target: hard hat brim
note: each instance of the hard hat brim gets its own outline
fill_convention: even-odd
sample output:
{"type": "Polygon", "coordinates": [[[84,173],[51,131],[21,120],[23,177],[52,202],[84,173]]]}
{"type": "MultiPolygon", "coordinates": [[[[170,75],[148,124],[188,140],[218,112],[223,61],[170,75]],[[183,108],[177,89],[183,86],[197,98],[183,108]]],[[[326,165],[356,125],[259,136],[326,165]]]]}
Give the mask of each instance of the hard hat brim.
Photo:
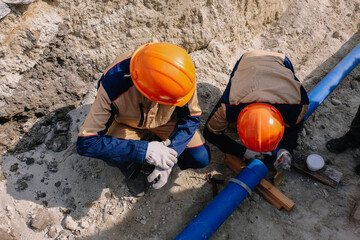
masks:
{"type": "Polygon", "coordinates": [[[188,103],[192,97],[195,91],[195,83],[193,87],[191,90],[185,97],[181,99],[178,103],[172,105],[174,105],[180,107],[181,107],[188,103]]]}

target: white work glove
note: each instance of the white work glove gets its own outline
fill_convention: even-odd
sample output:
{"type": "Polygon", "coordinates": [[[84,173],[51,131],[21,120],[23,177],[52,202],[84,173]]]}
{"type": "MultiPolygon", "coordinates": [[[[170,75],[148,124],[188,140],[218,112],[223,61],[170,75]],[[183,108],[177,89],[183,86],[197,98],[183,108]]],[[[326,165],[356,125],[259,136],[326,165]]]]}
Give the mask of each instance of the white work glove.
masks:
{"type": "Polygon", "coordinates": [[[168,147],[171,143],[171,140],[167,139],[166,140],[162,142],[154,141],[148,143],[148,146],[145,158],[147,163],[166,170],[172,168],[177,162],[177,152],[174,150],[168,147]]]}
{"type": "MultiPolygon", "coordinates": [[[[267,155],[272,156],[272,152],[267,152],[263,153],[257,152],[247,149],[246,150],[243,156],[247,161],[255,159],[264,160],[266,154],[267,155]]],[[[234,140],[239,144],[243,146],[244,146],[241,140],[239,139],[234,140]]]]}
{"type": "Polygon", "coordinates": [[[274,162],[274,166],[277,171],[282,170],[289,170],[291,166],[291,164],[292,156],[288,150],[284,149],[279,149],[279,152],[278,150],[276,161],[274,162]]]}
{"type": "Polygon", "coordinates": [[[158,167],[156,167],[153,171],[147,178],[148,182],[152,183],[155,179],[157,181],[151,185],[155,189],[159,189],[165,185],[167,183],[168,179],[169,176],[172,170],[172,168],[167,169],[165,170],[158,167]]]}
{"type": "Polygon", "coordinates": [[[243,156],[246,160],[250,160],[255,159],[264,160],[265,155],[273,156],[271,152],[267,152],[263,153],[257,152],[247,149],[246,150],[246,151],[243,156]]]}

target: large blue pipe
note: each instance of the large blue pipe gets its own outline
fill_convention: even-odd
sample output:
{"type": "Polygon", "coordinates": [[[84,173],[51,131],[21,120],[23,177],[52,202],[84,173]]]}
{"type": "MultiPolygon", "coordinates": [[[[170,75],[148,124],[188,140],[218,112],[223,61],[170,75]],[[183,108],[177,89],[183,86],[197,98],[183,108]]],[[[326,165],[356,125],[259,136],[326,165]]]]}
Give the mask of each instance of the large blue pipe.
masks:
{"type": "Polygon", "coordinates": [[[228,184],[203,210],[175,239],[178,240],[187,240],[208,239],[232,213],[238,206],[260,182],[267,174],[268,170],[264,163],[255,159],[237,175],[235,179],[228,184]],[[246,185],[244,187],[235,182],[239,182],[246,185]]]}
{"type": "Polygon", "coordinates": [[[326,98],[342,81],[360,62],[360,44],[359,44],[347,55],[327,74],[309,93],[309,101],[310,99],[309,109],[304,119],[306,120],[317,108],[326,98]]]}

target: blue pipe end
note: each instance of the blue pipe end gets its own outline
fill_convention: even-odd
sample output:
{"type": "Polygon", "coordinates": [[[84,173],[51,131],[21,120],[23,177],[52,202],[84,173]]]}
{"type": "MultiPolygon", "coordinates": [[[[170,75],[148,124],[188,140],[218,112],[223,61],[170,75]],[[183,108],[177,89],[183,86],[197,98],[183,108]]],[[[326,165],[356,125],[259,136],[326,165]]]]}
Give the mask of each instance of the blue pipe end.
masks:
{"type": "MultiPolygon", "coordinates": [[[[191,239],[193,240],[208,239],[220,226],[249,194],[246,188],[234,182],[230,182],[197,216],[175,239],[178,240],[184,240],[191,239]]],[[[236,176],[236,179],[243,183],[251,190],[253,190],[267,174],[268,170],[264,163],[262,161],[255,159],[236,176]]]]}

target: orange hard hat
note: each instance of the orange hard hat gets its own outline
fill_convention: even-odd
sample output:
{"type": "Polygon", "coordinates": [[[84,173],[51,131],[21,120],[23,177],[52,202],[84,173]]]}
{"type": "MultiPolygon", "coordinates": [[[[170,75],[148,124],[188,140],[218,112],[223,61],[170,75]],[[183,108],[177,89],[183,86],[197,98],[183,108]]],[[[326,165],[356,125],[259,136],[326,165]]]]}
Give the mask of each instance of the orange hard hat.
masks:
{"type": "Polygon", "coordinates": [[[240,139],[245,147],[253,151],[260,152],[269,152],[275,150],[282,137],[284,133],[284,122],[282,117],[280,113],[274,106],[264,103],[254,103],[245,107],[240,113],[237,120],[237,129],[240,139]]]}
{"type": "Polygon", "coordinates": [[[192,59],[183,48],[169,43],[148,43],[139,47],[132,55],[130,62],[130,74],[135,86],[144,96],[153,101],[162,104],[181,106],[184,106],[194,94],[196,82],[195,81],[195,68],[192,59]]]}

